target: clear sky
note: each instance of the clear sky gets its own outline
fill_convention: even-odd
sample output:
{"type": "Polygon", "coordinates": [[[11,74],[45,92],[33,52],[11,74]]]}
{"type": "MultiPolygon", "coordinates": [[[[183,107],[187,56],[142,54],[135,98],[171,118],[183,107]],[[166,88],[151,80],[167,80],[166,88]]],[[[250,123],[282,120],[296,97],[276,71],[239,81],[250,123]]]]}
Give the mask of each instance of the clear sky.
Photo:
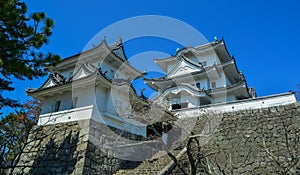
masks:
{"type": "MultiPolygon", "coordinates": [[[[93,36],[106,27],[121,20],[135,16],[146,15],[159,15],[171,17],[184,22],[190,25],[200,32],[209,41],[213,41],[214,36],[220,38],[224,37],[230,54],[235,56],[238,68],[242,71],[246,78],[249,86],[254,86],[259,96],[281,93],[296,89],[296,85],[300,83],[299,73],[300,57],[298,52],[300,51],[300,36],[299,32],[300,24],[300,1],[296,0],[277,1],[263,0],[242,1],[206,0],[180,1],[176,0],[168,1],[161,1],[155,0],[151,1],[131,0],[126,1],[116,0],[111,1],[89,0],[82,1],[76,0],[50,0],[46,1],[36,0],[25,0],[28,5],[29,11],[44,11],[50,17],[55,20],[55,27],[49,43],[43,50],[59,54],[64,58],[79,53],[85,46],[93,36]]],[[[142,52],[148,52],[149,57],[156,57],[155,53],[151,56],[151,51],[173,54],[178,46],[172,42],[158,41],[154,38],[141,38],[125,44],[125,51],[129,59],[142,52]]],[[[25,96],[24,88],[33,87],[38,87],[44,82],[45,78],[31,81],[27,80],[22,82],[16,81],[14,84],[17,88],[15,92],[7,94],[23,101],[26,97],[25,96]]]]}

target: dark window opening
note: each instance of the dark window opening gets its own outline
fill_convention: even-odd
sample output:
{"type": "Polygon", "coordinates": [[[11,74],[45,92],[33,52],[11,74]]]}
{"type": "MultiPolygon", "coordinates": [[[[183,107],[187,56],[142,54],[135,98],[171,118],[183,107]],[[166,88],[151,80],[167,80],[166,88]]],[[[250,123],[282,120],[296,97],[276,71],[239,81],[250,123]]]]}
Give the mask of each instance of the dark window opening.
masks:
{"type": "Polygon", "coordinates": [[[197,84],[196,82],[196,87],[199,89],[201,89],[199,81],[197,84]]]}
{"type": "Polygon", "coordinates": [[[167,122],[158,122],[151,125],[148,125],[147,128],[147,140],[153,140],[161,137],[163,132],[166,133],[167,133],[173,128],[171,124],[167,122]]]}
{"type": "Polygon", "coordinates": [[[162,135],[163,130],[162,129],[162,123],[160,122],[156,123],[153,123],[155,124],[149,125],[147,127],[147,140],[151,140],[161,137],[162,135]]]}
{"type": "Polygon", "coordinates": [[[179,104],[172,104],[172,110],[181,109],[181,105],[179,104]]]}
{"type": "Polygon", "coordinates": [[[183,102],[185,103],[177,104],[172,104],[171,108],[172,106],[172,110],[180,109],[185,108],[189,107],[188,106],[188,102],[183,102]]]}
{"type": "Polygon", "coordinates": [[[211,84],[212,88],[216,88],[216,82],[212,82],[211,84]]]}
{"type": "Polygon", "coordinates": [[[54,108],[54,112],[58,112],[60,105],[61,101],[56,101],[54,108]]]}

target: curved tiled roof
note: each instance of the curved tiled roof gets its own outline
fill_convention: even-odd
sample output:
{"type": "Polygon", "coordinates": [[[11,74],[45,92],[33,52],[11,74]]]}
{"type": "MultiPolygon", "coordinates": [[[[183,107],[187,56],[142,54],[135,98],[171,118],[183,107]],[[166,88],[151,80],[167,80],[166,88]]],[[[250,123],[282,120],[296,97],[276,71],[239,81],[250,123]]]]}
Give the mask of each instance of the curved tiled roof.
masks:
{"type": "Polygon", "coordinates": [[[106,80],[114,85],[121,86],[126,85],[130,86],[131,89],[136,96],[141,98],[137,93],[130,80],[128,79],[111,79],[106,76],[106,72],[103,72],[101,68],[97,69],[93,65],[88,63],[89,62],[83,62],[85,63],[79,65],[79,67],[74,74],[70,79],[66,81],[66,80],[62,75],[58,73],[50,74],[48,78],[44,84],[39,88],[35,89],[30,89],[25,92],[29,93],[33,93],[37,92],[56,87],[61,86],[86,79],[90,78],[94,76],[100,76],[106,80]],[[56,82],[51,86],[45,86],[49,80],[53,80],[53,82],[56,82]],[[83,72],[80,71],[84,71],[89,74],[83,76],[78,75],[82,73],[83,72]],[[78,78],[75,77],[80,77],[78,78]]]}
{"type": "Polygon", "coordinates": [[[248,89],[247,86],[246,81],[241,81],[237,83],[224,87],[223,87],[212,89],[207,90],[203,89],[199,89],[196,87],[186,83],[183,83],[179,85],[172,85],[156,97],[156,99],[161,98],[159,97],[164,96],[172,92],[173,90],[178,89],[178,91],[186,90],[186,92],[191,93],[193,93],[193,95],[200,96],[199,94],[202,93],[206,94],[207,97],[211,97],[211,95],[215,93],[219,93],[228,90],[233,90],[236,88],[238,88],[244,85],[246,86],[247,94],[248,92],[249,97],[251,97],[247,89],[248,89]]]}
{"type": "Polygon", "coordinates": [[[123,58],[119,57],[121,56],[115,55],[123,61],[127,60],[123,47],[122,40],[117,41],[117,42],[110,45],[108,45],[105,38],[97,45],[97,46],[90,49],[85,50],[80,52],[76,54],[65,58],[61,60],[56,64],[58,64],[65,61],[81,55],[82,54],[84,54],[95,50],[101,48],[101,44],[102,45],[104,44],[110,51],[114,51],[119,49],[121,48],[123,50],[124,54],[125,57],[123,58]]]}
{"type": "Polygon", "coordinates": [[[183,83],[177,86],[176,84],[174,85],[170,85],[172,86],[168,88],[156,97],[156,99],[160,99],[159,98],[168,94],[177,89],[178,89],[178,92],[185,90],[187,92],[192,94],[196,96],[202,96],[199,94],[204,94],[206,98],[211,98],[211,96],[208,92],[207,90],[203,89],[199,89],[191,85],[186,83],[183,83]]]}
{"type": "Polygon", "coordinates": [[[73,83],[71,82],[76,82],[96,75],[100,75],[107,80],[107,81],[112,82],[101,70],[102,69],[97,69],[92,65],[86,62],[83,64],[81,64],[74,74],[70,79],[66,81],[66,78],[62,75],[58,73],[50,74],[48,78],[43,85],[36,89],[31,89],[27,90],[28,93],[32,93],[55,87],[63,85],[73,83]],[[49,80],[54,80],[55,84],[52,86],[45,86],[49,80]],[[83,70],[87,73],[86,76],[79,76],[79,75],[83,70]],[[63,81],[58,81],[58,80],[62,80],[63,81]]]}
{"type": "Polygon", "coordinates": [[[46,88],[58,85],[64,84],[66,81],[65,76],[64,78],[61,74],[54,72],[55,73],[51,73],[46,80],[40,87],[41,88],[35,89],[31,89],[31,91],[34,91],[39,89],[46,88]]]}
{"type": "Polygon", "coordinates": [[[154,60],[157,61],[166,61],[170,59],[178,59],[178,56],[182,55],[183,53],[181,52],[186,51],[185,53],[189,51],[200,49],[206,49],[208,48],[217,46],[223,43],[227,52],[229,53],[225,45],[225,42],[223,38],[221,40],[216,42],[217,41],[212,42],[196,47],[186,46],[176,51],[176,54],[169,57],[157,59],[154,60]]]}
{"type": "MultiPolygon", "coordinates": [[[[222,68],[228,65],[233,61],[235,62],[235,60],[233,59],[230,60],[217,65],[216,64],[209,66],[203,68],[205,69],[201,69],[201,70],[190,73],[187,74],[191,75],[197,75],[206,73],[206,72],[211,70],[215,68],[222,68]]],[[[162,76],[164,77],[154,78],[144,78],[145,81],[164,81],[173,80],[174,78],[169,78],[166,76],[162,76]]],[[[187,59],[186,60],[188,61],[195,64],[195,65],[200,66],[200,65],[191,61],[187,59]]],[[[184,75],[181,75],[175,78],[177,78],[178,78],[186,76],[186,74],[182,74],[184,75]]],[[[236,64],[234,64],[237,71],[237,73],[239,73],[237,69],[236,64]]]]}
{"type": "Polygon", "coordinates": [[[108,46],[108,47],[116,57],[117,57],[124,61],[127,61],[127,59],[123,46],[122,40],[120,37],[119,39],[116,43],[112,43],[114,44],[108,46]],[[119,50],[121,53],[121,54],[118,52],[119,50]]]}

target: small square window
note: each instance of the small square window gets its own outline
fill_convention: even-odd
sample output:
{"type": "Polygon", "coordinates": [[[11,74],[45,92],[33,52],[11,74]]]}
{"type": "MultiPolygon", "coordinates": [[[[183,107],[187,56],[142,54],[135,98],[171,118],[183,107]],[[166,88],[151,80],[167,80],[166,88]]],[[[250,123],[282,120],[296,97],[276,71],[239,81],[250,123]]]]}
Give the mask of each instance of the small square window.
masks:
{"type": "Polygon", "coordinates": [[[197,84],[196,82],[196,86],[199,90],[201,87],[199,81],[197,84]]]}

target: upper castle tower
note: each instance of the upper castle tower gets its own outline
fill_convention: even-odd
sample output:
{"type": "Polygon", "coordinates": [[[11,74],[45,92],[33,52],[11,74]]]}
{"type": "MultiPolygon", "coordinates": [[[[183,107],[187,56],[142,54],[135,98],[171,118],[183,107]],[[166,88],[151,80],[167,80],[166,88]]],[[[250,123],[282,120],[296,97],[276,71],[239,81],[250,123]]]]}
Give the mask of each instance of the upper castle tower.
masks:
{"type": "Polygon", "coordinates": [[[225,102],[230,102],[250,98],[256,97],[255,90],[252,88],[248,89],[246,80],[244,76],[238,69],[234,57],[230,55],[226,47],[224,39],[220,40],[215,38],[215,41],[207,44],[195,47],[185,47],[176,51],[176,55],[167,58],[155,59],[155,62],[167,75],[159,78],[144,78],[144,81],[153,89],[159,93],[158,99],[160,100],[165,99],[167,102],[170,109],[171,110],[186,108],[196,107],[204,105],[225,102]]]}

